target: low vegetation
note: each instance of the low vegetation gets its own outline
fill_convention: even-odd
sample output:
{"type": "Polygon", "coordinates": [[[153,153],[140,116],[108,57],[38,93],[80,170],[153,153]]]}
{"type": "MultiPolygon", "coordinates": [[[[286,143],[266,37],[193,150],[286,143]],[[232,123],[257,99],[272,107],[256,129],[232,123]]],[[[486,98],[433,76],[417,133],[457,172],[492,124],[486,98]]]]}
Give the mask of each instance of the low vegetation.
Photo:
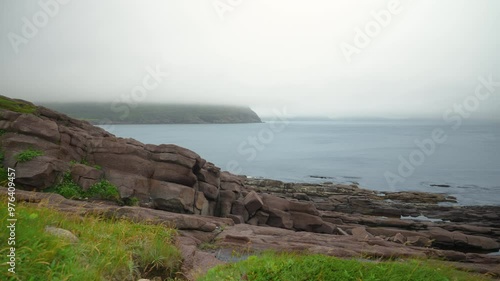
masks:
{"type": "Polygon", "coordinates": [[[83,159],[79,162],[78,162],[74,160],[70,161],[70,164],[73,165],[78,164],[82,164],[87,166],[92,167],[98,170],[102,170],[102,167],[99,165],[92,165],[85,159],[83,159]]]}
{"type": "Polygon", "coordinates": [[[46,192],[50,192],[57,193],[69,199],[83,199],[87,198],[92,199],[101,199],[114,201],[122,203],[121,202],[119,194],[117,187],[108,181],[104,179],[98,182],[91,186],[88,190],[84,190],[77,184],[73,181],[69,172],[66,172],[63,177],[62,181],[55,186],[46,190],[46,192]]]}
{"type": "Polygon", "coordinates": [[[31,148],[18,153],[15,157],[16,161],[21,162],[26,162],[31,160],[39,156],[40,156],[44,155],[43,151],[32,149],[31,148]]]}
{"type": "MultiPolygon", "coordinates": [[[[0,272],[0,280],[18,281],[33,280],[70,280],[74,281],[103,280],[134,280],[159,276],[164,280],[172,278],[179,269],[181,264],[181,257],[179,251],[173,243],[177,234],[176,230],[159,225],[150,225],[134,223],[126,220],[110,219],[88,215],[84,217],[69,213],[62,213],[44,206],[42,201],[39,207],[19,203],[16,207],[16,216],[17,220],[16,229],[16,275],[10,275],[6,268],[0,272]],[[44,230],[49,226],[65,229],[77,236],[79,242],[73,243],[67,239],[53,236],[44,230]]],[[[0,256],[5,257],[9,252],[9,247],[6,242],[0,246],[0,256]]],[[[0,208],[0,219],[5,223],[8,217],[7,208],[0,208]]],[[[0,241],[7,241],[8,231],[0,231],[0,241]]],[[[7,202],[5,197],[0,197],[1,202],[7,202]]]]}
{"type": "Polygon", "coordinates": [[[414,260],[402,262],[370,262],[355,260],[348,260],[316,254],[312,255],[306,255],[286,253],[282,254],[266,253],[259,256],[251,256],[246,260],[235,263],[218,266],[209,270],[206,275],[198,279],[198,281],[241,280],[264,281],[300,281],[314,280],[333,281],[337,280],[342,281],[435,281],[470,281],[489,280],[479,276],[456,270],[446,265],[435,262],[414,260]]]}
{"type": "Polygon", "coordinates": [[[36,111],[36,107],[32,104],[18,100],[11,99],[0,95],[0,108],[4,109],[21,113],[33,113],[36,111]]]}

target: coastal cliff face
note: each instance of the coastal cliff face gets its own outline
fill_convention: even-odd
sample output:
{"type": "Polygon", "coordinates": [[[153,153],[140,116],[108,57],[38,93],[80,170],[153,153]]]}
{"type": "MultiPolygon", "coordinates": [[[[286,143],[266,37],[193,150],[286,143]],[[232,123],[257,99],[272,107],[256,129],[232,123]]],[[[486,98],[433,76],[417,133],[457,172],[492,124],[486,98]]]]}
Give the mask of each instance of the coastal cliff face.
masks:
{"type": "MultiPolygon", "coordinates": [[[[254,250],[270,248],[281,250],[301,250],[346,257],[363,256],[388,258],[396,256],[407,257],[436,257],[460,263],[461,267],[500,275],[500,258],[485,254],[500,249],[500,207],[473,207],[441,206],[436,203],[454,200],[444,195],[423,193],[399,192],[381,194],[354,186],[329,183],[313,185],[284,183],[279,181],[250,179],[223,171],[194,152],[172,144],[153,145],[141,143],[132,139],[119,138],[85,121],[76,120],[65,115],[27,102],[0,97],[2,102],[0,112],[0,144],[3,155],[2,166],[16,169],[16,186],[27,191],[43,191],[61,182],[66,174],[84,190],[104,179],[117,186],[121,199],[138,199],[140,207],[102,206],[91,202],[77,203],[73,200],[51,200],[55,208],[74,211],[111,213],[137,220],[145,220],[161,223],[172,223],[183,232],[181,247],[188,257],[196,255],[196,246],[203,242],[214,243],[223,248],[250,247],[254,250]],[[43,152],[29,161],[21,161],[18,156],[27,150],[43,152]],[[421,215],[442,219],[450,222],[401,219],[403,215],[417,217],[421,215]]],[[[46,198],[47,193],[18,193],[23,198],[46,198]]]]}

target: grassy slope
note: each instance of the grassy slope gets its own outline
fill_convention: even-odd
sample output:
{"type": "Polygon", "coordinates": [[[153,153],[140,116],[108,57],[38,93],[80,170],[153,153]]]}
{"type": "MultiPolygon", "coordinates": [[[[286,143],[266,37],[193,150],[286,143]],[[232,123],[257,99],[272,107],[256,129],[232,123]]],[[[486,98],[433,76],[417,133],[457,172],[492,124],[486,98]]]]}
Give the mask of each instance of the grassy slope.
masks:
{"type": "MultiPolygon", "coordinates": [[[[93,216],[81,217],[66,213],[61,213],[45,207],[39,208],[18,203],[16,210],[17,225],[16,232],[16,255],[17,259],[16,276],[10,276],[4,264],[0,273],[0,280],[79,280],[83,281],[94,280],[137,280],[141,276],[159,276],[165,277],[173,276],[180,266],[181,259],[179,251],[173,244],[173,240],[176,234],[175,230],[161,226],[132,223],[124,220],[107,220],[93,216]],[[69,230],[79,238],[79,242],[74,244],[46,233],[44,230],[46,226],[52,226],[69,230]]],[[[0,197],[2,204],[0,211],[0,218],[2,222],[0,253],[3,265],[10,246],[6,244],[8,232],[5,226],[7,217],[6,197],[0,197]]]]}
{"type": "Polygon", "coordinates": [[[139,104],[134,106],[123,104],[119,104],[114,107],[108,103],[47,103],[42,105],[52,109],[66,114],[72,117],[89,121],[94,123],[98,123],[108,119],[114,123],[136,123],[140,124],[183,123],[248,123],[261,122],[259,117],[248,107],[225,106],[203,105],[186,105],[164,104],[139,104]]]}
{"type": "Polygon", "coordinates": [[[22,113],[33,113],[36,111],[36,107],[32,104],[28,103],[18,100],[7,98],[1,95],[0,96],[0,108],[9,110],[22,113]]]}
{"type": "Polygon", "coordinates": [[[243,280],[262,281],[306,281],[312,280],[319,281],[413,281],[469,281],[490,280],[479,276],[455,270],[436,261],[431,261],[383,262],[364,262],[356,260],[346,260],[320,255],[279,254],[267,253],[260,257],[252,256],[247,260],[232,264],[227,264],[210,269],[206,275],[197,281],[243,280]]]}

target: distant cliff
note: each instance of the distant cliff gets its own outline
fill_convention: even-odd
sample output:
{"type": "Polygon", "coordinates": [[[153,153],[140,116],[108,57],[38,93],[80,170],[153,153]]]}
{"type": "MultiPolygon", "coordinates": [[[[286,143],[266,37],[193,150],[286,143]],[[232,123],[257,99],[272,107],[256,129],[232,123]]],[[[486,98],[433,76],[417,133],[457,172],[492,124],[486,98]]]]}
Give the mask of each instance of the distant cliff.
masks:
{"type": "Polygon", "coordinates": [[[66,114],[71,117],[88,121],[92,123],[97,124],[110,121],[117,124],[194,124],[217,123],[258,123],[262,122],[258,115],[248,107],[232,106],[202,105],[159,104],[138,104],[131,106],[124,104],[98,103],[44,103],[40,105],[66,114]]]}

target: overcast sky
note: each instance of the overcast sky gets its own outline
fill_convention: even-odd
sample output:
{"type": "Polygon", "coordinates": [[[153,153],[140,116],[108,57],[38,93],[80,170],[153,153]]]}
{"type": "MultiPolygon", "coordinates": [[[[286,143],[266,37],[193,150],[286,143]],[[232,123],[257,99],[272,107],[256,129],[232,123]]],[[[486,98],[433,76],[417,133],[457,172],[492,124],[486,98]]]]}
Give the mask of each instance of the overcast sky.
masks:
{"type": "MultiPolygon", "coordinates": [[[[57,3],[52,0],[0,0],[0,94],[35,101],[126,101],[134,87],[141,86],[148,73],[146,69],[158,67],[169,74],[158,86],[146,92],[144,102],[169,102],[249,105],[260,114],[267,114],[275,108],[281,110],[285,106],[291,115],[320,115],[334,117],[440,118],[445,111],[472,95],[479,84],[478,76],[491,77],[500,82],[500,0],[439,0],[400,1],[399,7],[390,1],[276,0],[205,0],[197,1],[175,0],[142,1],[136,0],[69,0],[67,4],[48,5],[50,14],[45,19],[41,3],[57,3]],[[356,29],[373,31],[369,43],[364,46],[355,43],[356,29]],[[384,26],[375,23],[372,11],[379,13],[383,10],[391,14],[390,21],[382,16],[384,26]],[[357,51],[346,58],[345,46],[357,51]],[[39,24],[36,32],[25,26],[39,24]]],[[[480,118],[500,119],[500,86],[497,91],[481,102],[472,116],[480,118]]]]}

